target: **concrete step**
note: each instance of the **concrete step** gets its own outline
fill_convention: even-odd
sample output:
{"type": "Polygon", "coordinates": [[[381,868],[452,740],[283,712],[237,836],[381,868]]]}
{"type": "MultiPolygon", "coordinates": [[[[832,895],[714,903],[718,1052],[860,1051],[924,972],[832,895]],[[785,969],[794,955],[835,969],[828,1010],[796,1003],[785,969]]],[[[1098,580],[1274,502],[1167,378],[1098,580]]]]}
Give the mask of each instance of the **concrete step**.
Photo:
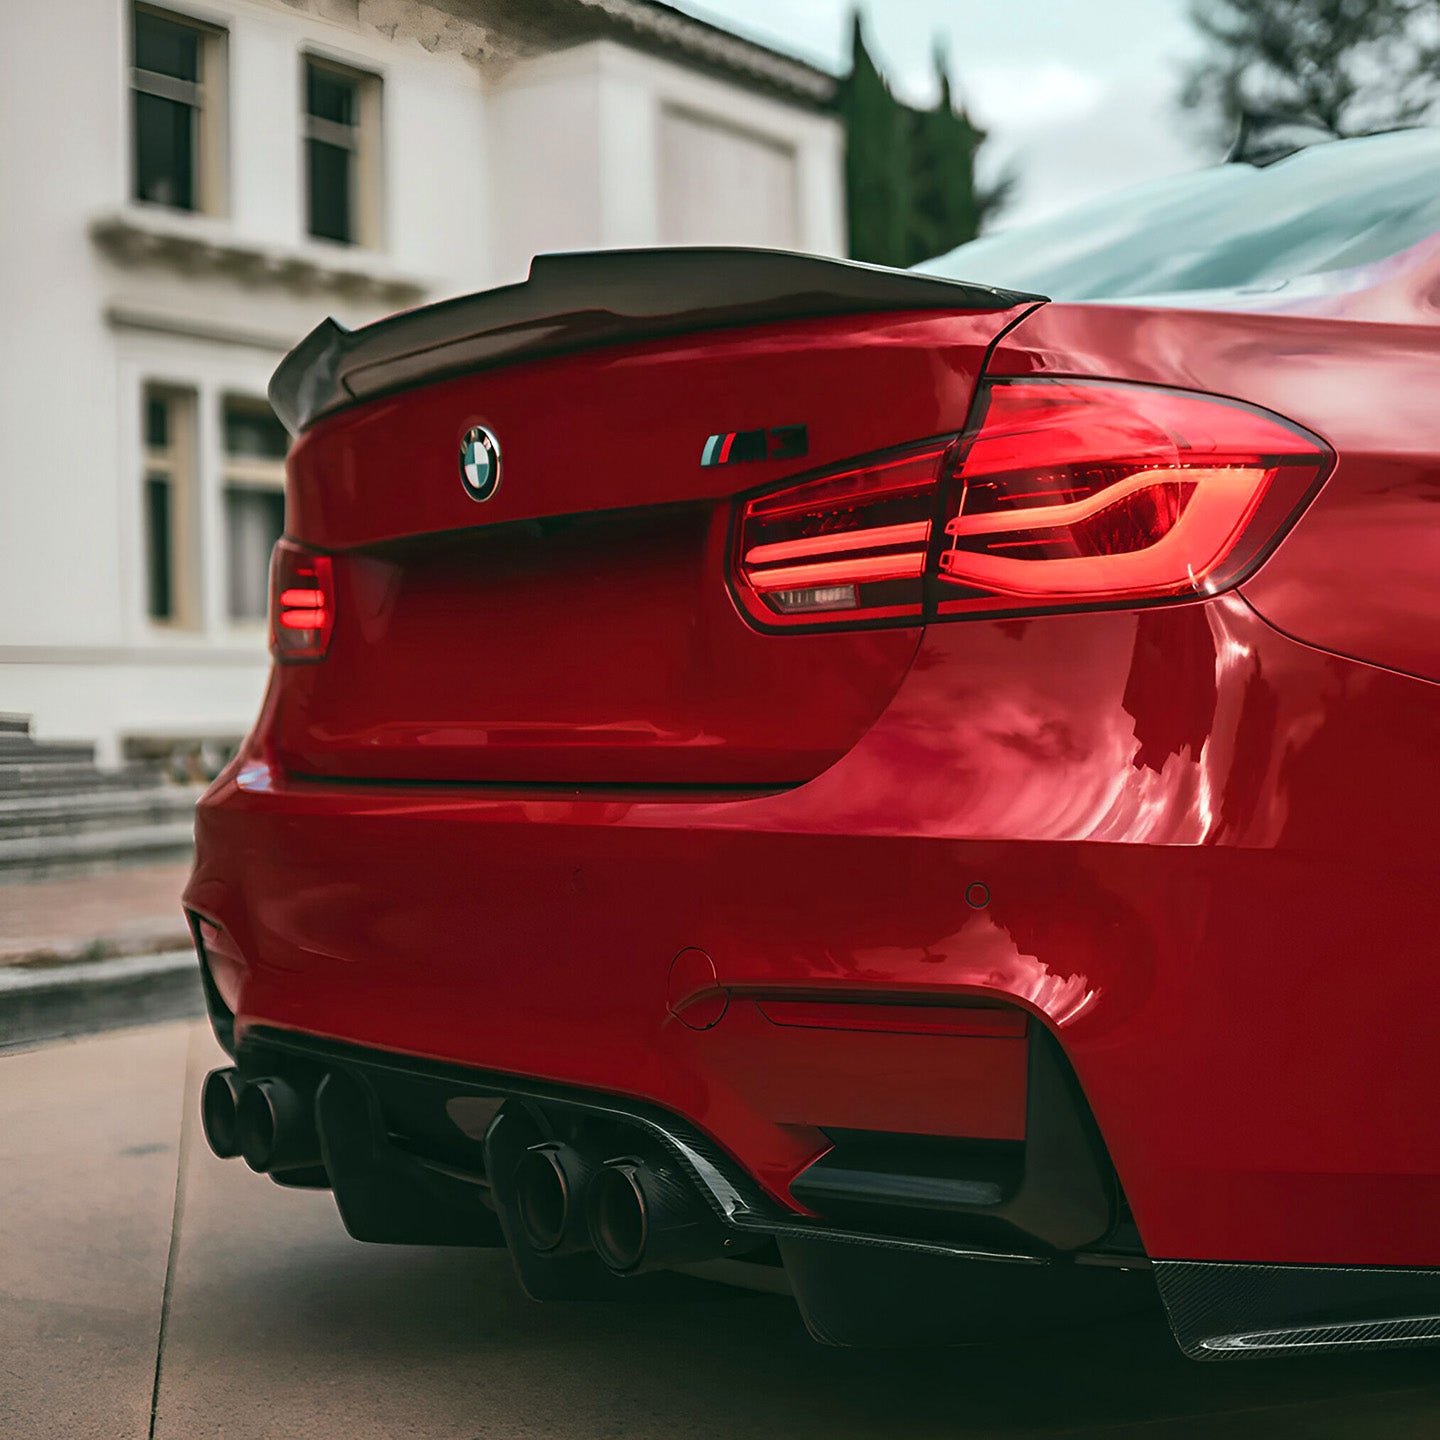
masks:
{"type": "Polygon", "coordinates": [[[32,765],[78,763],[94,764],[94,746],[80,742],[60,742],[40,744],[27,737],[11,735],[0,735],[0,773],[8,766],[28,764],[32,765]]]}
{"type": "Polygon", "coordinates": [[[0,712],[0,884],[67,874],[85,874],[187,856],[193,848],[194,805],[202,787],[169,784],[159,763],[143,763],[103,772],[94,763],[94,746],[79,742],[39,742],[32,737],[28,718],[0,712]]]}
{"type": "Polygon", "coordinates": [[[0,968],[0,1050],[118,1026],[202,1016],[205,1012],[200,973],[193,950],[188,949],[32,968],[13,966],[0,968]]]}
{"type": "Polygon", "coordinates": [[[189,818],[159,824],[122,826],[71,834],[0,838],[0,883],[12,883],[67,874],[82,874],[114,869],[129,864],[146,864],[187,857],[193,849],[193,820],[189,818]]]}
{"type": "Polygon", "coordinates": [[[57,834],[69,834],[181,820],[191,817],[202,787],[167,786],[139,788],[108,787],[60,794],[0,794],[0,839],[57,834]]]}
{"type": "Polygon", "coordinates": [[[115,771],[102,771],[88,763],[72,761],[56,763],[0,765],[0,796],[15,796],[23,794],[66,794],[103,788],[120,790],[152,788],[165,782],[160,772],[150,767],[130,767],[115,771]]]}

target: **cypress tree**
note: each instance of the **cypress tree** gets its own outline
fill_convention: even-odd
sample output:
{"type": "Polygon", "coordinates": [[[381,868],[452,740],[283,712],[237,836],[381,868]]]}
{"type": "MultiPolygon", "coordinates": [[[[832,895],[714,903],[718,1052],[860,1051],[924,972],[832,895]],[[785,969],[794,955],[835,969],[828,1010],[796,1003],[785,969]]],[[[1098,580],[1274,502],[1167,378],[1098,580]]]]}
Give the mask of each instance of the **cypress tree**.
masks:
{"type": "Polygon", "coordinates": [[[940,99],[934,108],[912,111],[912,203],[907,246],[907,263],[914,263],[947,251],[978,233],[979,215],[974,174],[974,155],[984,135],[973,126],[965,112],[954,107],[947,65],[943,53],[937,50],[935,58],[940,99]]]}
{"type": "Polygon", "coordinates": [[[986,136],[954,102],[945,54],[937,48],[935,59],[940,99],[932,108],[912,108],[896,99],[866,48],[859,13],[853,16],[851,72],[838,89],[837,108],[846,129],[846,171],[850,253],[854,259],[903,267],[940,254],[975,236],[988,216],[1004,203],[1014,182],[1009,175],[988,189],[977,186],[974,171],[975,155],[986,136]]]}
{"type": "Polygon", "coordinates": [[[907,263],[910,201],[910,131],[906,109],[898,104],[866,48],[860,14],[853,15],[851,71],[837,91],[837,110],[845,126],[847,203],[850,253],[853,258],[877,264],[900,265],[907,263]]]}

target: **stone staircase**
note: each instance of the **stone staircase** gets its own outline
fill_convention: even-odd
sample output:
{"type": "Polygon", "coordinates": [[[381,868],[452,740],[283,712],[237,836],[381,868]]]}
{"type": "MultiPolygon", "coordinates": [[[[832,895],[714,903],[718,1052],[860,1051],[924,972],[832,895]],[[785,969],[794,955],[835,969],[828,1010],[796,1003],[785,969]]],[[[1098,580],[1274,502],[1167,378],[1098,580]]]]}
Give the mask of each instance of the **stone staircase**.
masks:
{"type": "Polygon", "coordinates": [[[170,782],[160,764],[131,764],[115,772],[97,768],[92,745],[38,741],[31,735],[28,717],[0,714],[0,884],[65,874],[89,873],[123,866],[186,858],[193,844],[193,806],[203,787],[170,782]]]}

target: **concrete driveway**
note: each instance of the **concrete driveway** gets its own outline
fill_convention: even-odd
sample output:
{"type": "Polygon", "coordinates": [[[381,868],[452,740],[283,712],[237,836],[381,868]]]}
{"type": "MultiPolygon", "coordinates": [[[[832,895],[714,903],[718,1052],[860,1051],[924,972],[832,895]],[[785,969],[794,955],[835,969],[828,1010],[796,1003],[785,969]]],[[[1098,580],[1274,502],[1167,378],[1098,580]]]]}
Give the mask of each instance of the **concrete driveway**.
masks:
{"type": "Polygon", "coordinates": [[[899,1437],[1130,1436],[1159,1440],[1305,1436],[1414,1437],[1440,1433],[1440,1354],[1428,1352],[1221,1366],[1187,1363],[1159,1324],[1137,1321],[1037,1343],[897,1354],[824,1350],[810,1343],[789,1300],[717,1288],[692,1302],[619,1306],[533,1305],[516,1288],[503,1253],[361,1246],[345,1236],[327,1194],[287,1191],[207,1153],[195,1119],[197,1082],[220,1056],[202,1022],[137,1029],[0,1056],[0,1435],[6,1440],[123,1440],[151,1436],[172,1440],[349,1440],[649,1437],[899,1437]]]}

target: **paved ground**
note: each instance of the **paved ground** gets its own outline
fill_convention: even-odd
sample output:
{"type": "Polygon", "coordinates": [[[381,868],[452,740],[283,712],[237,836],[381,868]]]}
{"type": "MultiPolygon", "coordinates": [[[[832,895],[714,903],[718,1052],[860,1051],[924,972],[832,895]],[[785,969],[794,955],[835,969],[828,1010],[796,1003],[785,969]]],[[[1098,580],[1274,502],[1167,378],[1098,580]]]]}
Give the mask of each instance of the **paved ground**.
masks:
{"type": "Polygon", "coordinates": [[[535,1307],[517,1291],[501,1254],[358,1246],[344,1235],[327,1195],[285,1191],[207,1153],[193,1119],[197,1081],[219,1056],[202,1024],[186,1023],[127,1031],[0,1056],[0,1436],[17,1440],[212,1440],[346,1440],[673,1437],[907,1437],[1123,1436],[1141,1440],[1270,1440],[1293,1436],[1409,1440],[1440,1433],[1440,1355],[1424,1352],[1262,1365],[1201,1366],[1182,1360],[1159,1325],[1131,1323],[1040,1343],[897,1355],[832,1351],[810,1344],[788,1300],[727,1292],[684,1304],[535,1307]]]}
{"type": "Polygon", "coordinates": [[[187,861],[128,868],[105,874],[0,884],[0,964],[40,958],[67,959],[91,958],[97,954],[135,954],[189,946],[179,898],[191,866],[187,861]]]}

